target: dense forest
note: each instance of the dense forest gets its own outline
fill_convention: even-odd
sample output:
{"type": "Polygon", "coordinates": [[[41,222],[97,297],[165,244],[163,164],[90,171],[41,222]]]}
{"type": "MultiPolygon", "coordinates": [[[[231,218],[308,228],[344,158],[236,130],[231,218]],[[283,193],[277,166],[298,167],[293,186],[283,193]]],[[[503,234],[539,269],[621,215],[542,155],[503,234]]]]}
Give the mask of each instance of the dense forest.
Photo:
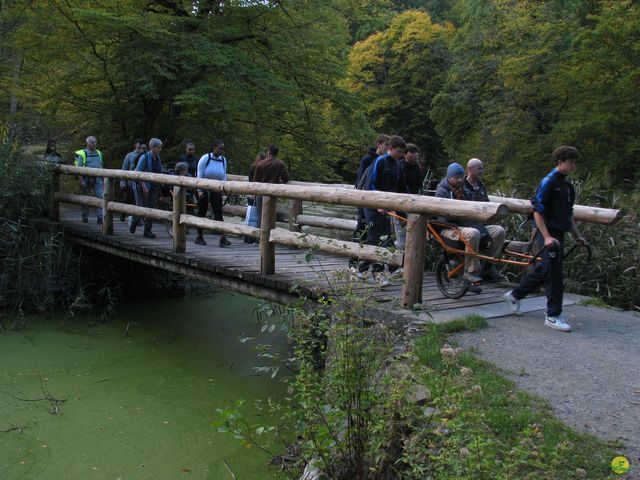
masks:
{"type": "Polygon", "coordinates": [[[196,142],[198,154],[206,150],[214,138],[224,138],[232,173],[244,173],[258,151],[277,142],[295,180],[352,181],[358,160],[378,133],[399,134],[420,147],[424,161],[438,177],[450,161],[466,162],[471,156],[484,159],[489,189],[527,198],[551,165],[550,152],[559,144],[575,144],[583,155],[577,172],[579,203],[624,208],[632,214],[618,230],[593,230],[608,258],[620,258],[619,269],[603,269],[593,290],[628,306],[637,305],[637,210],[640,194],[636,186],[640,145],[640,4],[629,0],[121,0],[112,3],[80,0],[1,0],[0,5],[0,122],[12,127],[23,143],[44,144],[49,137],[58,140],[67,160],[88,134],[96,135],[108,166],[119,167],[134,137],[160,137],[165,143],[164,160],[176,160],[188,138],[196,142]],[[632,276],[623,296],[598,289],[622,275],[632,276]]]}
{"type": "Polygon", "coordinates": [[[76,146],[89,134],[95,134],[111,165],[117,165],[135,136],[163,138],[171,156],[177,154],[185,139],[195,140],[200,150],[206,149],[214,137],[225,138],[232,164],[240,173],[259,149],[272,142],[279,143],[296,179],[337,179],[351,176],[358,158],[377,132],[396,133],[419,145],[428,164],[438,169],[451,159],[463,161],[473,155],[485,159],[494,184],[507,188],[525,182],[547,170],[550,151],[559,143],[576,144],[584,156],[580,169],[611,185],[634,184],[640,141],[640,5],[626,0],[406,0],[236,0],[124,0],[116,2],[92,2],[85,0],[2,0],[0,9],[2,117],[22,124],[30,140],[54,137],[76,146]]]}

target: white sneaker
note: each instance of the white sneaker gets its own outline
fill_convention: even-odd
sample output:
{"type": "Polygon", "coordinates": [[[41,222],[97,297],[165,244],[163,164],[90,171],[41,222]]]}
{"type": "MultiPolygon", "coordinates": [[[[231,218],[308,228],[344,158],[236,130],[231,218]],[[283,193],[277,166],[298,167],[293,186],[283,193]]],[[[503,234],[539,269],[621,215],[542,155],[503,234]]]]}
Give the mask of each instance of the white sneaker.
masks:
{"type": "Polygon", "coordinates": [[[379,273],[375,274],[375,279],[377,283],[380,287],[384,287],[389,285],[392,283],[391,282],[384,273],[379,273]]]}
{"type": "Polygon", "coordinates": [[[520,300],[516,298],[513,294],[513,289],[504,294],[503,297],[504,301],[509,305],[513,314],[518,315],[522,315],[522,312],[520,312],[521,302],[520,300]]]}
{"type": "Polygon", "coordinates": [[[567,324],[561,316],[553,316],[545,315],[545,325],[551,328],[561,331],[566,332],[570,332],[572,328],[569,324],[567,324]]]}
{"type": "Polygon", "coordinates": [[[362,271],[358,271],[357,276],[357,278],[361,280],[366,282],[368,279],[368,272],[366,271],[360,272],[362,271]]]}

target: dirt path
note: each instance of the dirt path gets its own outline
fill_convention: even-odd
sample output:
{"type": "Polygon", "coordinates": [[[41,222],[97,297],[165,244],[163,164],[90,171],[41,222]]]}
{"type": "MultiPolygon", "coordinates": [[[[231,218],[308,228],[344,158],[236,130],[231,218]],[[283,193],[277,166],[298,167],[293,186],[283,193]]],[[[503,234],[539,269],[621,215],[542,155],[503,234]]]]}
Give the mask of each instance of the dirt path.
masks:
{"type": "Polygon", "coordinates": [[[544,312],[529,312],[521,317],[511,316],[490,319],[488,328],[475,332],[458,334],[456,338],[463,347],[477,349],[479,356],[506,370],[519,387],[549,400],[559,418],[578,430],[590,433],[609,441],[620,439],[626,447],[625,453],[633,469],[624,479],[640,479],[640,315],[632,312],[622,312],[603,308],[572,305],[564,308],[569,322],[575,328],[569,333],[558,332],[544,326],[544,312]]]}

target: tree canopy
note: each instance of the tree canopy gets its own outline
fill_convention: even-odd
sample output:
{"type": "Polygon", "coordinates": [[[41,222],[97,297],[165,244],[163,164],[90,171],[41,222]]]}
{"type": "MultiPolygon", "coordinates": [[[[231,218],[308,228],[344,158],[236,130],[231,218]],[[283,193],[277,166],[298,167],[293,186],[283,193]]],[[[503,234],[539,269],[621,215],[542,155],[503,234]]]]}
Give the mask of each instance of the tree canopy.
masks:
{"type": "Polygon", "coordinates": [[[0,4],[0,85],[5,93],[0,118],[33,126],[47,124],[77,143],[92,132],[115,164],[135,136],[157,136],[165,140],[170,155],[177,155],[185,139],[194,140],[202,152],[215,137],[225,138],[235,171],[242,172],[260,149],[277,142],[296,179],[335,180],[351,175],[357,160],[377,133],[399,133],[422,148],[424,159],[438,167],[474,156],[484,159],[494,182],[506,187],[527,183],[550,167],[549,155],[556,144],[575,144],[583,154],[584,170],[610,185],[635,179],[640,140],[637,125],[640,114],[640,5],[632,0],[450,0],[444,1],[348,0],[126,0],[96,3],[84,0],[6,0],[0,4]]]}

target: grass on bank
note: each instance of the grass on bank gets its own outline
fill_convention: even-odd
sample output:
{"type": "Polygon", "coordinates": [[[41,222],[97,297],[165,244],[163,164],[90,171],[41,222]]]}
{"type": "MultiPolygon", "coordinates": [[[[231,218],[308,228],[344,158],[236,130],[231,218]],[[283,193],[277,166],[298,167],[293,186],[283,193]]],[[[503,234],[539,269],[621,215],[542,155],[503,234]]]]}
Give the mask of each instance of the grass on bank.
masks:
{"type": "Polygon", "coordinates": [[[426,326],[424,334],[416,340],[414,352],[420,365],[426,367],[424,381],[433,395],[425,410],[432,417],[420,436],[413,435],[417,443],[415,453],[422,447],[429,453],[424,460],[427,478],[454,479],[604,479],[611,475],[610,463],[615,454],[614,447],[591,436],[575,432],[554,416],[547,401],[518,390],[513,382],[505,378],[498,368],[448,344],[450,334],[465,330],[476,330],[486,325],[486,320],[478,315],[471,315],[447,324],[426,326]]]}

